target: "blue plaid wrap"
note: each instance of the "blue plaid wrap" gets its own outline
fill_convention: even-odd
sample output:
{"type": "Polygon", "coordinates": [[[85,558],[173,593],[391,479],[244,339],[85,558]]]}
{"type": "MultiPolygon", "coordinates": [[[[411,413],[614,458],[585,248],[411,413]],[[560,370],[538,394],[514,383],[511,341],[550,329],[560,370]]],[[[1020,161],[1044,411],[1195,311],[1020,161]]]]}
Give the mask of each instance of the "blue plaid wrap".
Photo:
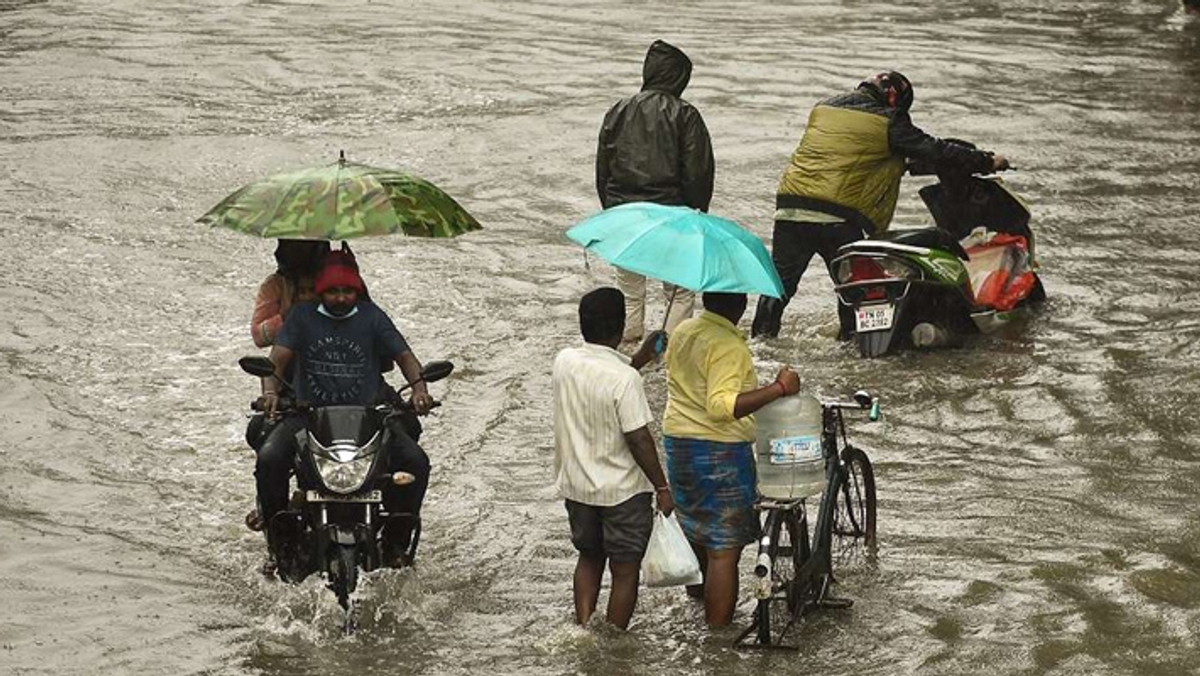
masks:
{"type": "Polygon", "coordinates": [[[760,532],[758,516],[754,508],[756,497],[756,478],[752,442],[728,443],[689,438],[665,436],[664,441],[668,477],[672,490],[679,522],[690,542],[712,550],[739,548],[757,540],[760,532]]]}

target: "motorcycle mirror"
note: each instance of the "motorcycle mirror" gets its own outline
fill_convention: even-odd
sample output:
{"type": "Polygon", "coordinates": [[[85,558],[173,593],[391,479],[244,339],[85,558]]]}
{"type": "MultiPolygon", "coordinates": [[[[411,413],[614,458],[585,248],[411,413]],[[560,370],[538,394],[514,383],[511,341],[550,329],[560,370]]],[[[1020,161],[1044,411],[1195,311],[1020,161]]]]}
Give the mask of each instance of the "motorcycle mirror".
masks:
{"type": "Polygon", "coordinates": [[[873,400],[872,396],[865,390],[859,390],[854,393],[853,398],[858,405],[863,408],[867,408],[872,405],[873,400]]]}
{"type": "Polygon", "coordinates": [[[454,367],[453,363],[448,361],[440,360],[428,362],[422,369],[421,375],[418,379],[401,387],[397,392],[403,392],[419,382],[435,382],[449,376],[454,367]]]}
{"type": "Polygon", "coordinates": [[[239,359],[238,363],[242,370],[252,375],[260,377],[268,377],[274,375],[275,371],[275,367],[273,362],[269,358],[260,356],[246,356],[239,359]]]}
{"type": "Polygon", "coordinates": [[[454,368],[454,364],[449,361],[431,361],[424,366],[421,372],[421,379],[427,382],[434,382],[445,378],[450,375],[454,368]]]}

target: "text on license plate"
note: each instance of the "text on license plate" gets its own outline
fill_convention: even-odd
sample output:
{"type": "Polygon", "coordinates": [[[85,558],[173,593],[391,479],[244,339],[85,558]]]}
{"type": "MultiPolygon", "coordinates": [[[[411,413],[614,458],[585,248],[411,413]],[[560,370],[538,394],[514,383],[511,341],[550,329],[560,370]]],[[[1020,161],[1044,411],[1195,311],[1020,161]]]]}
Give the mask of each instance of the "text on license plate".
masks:
{"type": "Polygon", "coordinates": [[[381,490],[374,490],[364,493],[360,493],[352,495],[343,495],[327,493],[320,493],[314,490],[308,490],[306,494],[306,500],[309,502],[338,502],[361,503],[378,503],[382,502],[382,494],[381,490]]]}
{"type": "Polygon", "coordinates": [[[894,307],[891,303],[880,304],[860,307],[856,309],[856,331],[861,332],[867,332],[890,329],[893,325],[894,307]]]}

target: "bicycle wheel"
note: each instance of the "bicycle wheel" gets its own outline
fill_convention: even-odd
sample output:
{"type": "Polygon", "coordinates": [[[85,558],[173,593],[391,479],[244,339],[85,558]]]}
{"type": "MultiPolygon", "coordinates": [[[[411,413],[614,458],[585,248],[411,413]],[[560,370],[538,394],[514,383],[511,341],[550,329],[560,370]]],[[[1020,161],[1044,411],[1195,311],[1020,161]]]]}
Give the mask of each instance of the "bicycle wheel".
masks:
{"type": "Polygon", "coordinates": [[[781,509],[772,511],[768,516],[764,525],[770,543],[766,551],[771,561],[769,576],[771,592],[770,598],[760,599],[756,611],[756,622],[758,630],[758,644],[763,645],[776,645],[782,642],[785,634],[792,621],[798,617],[803,607],[797,573],[809,555],[809,547],[807,530],[797,510],[781,509]],[[772,626],[778,627],[777,636],[772,637],[772,626]]]}
{"type": "Polygon", "coordinates": [[[876,544],[876,489],[872,465],[866,453],[854,446],[846,446],[842,452],[842,459],[846,472],[845,479],[839,487],[832,531],[843,551],[856,548],[861,545],[872,549],[876,544]]]}

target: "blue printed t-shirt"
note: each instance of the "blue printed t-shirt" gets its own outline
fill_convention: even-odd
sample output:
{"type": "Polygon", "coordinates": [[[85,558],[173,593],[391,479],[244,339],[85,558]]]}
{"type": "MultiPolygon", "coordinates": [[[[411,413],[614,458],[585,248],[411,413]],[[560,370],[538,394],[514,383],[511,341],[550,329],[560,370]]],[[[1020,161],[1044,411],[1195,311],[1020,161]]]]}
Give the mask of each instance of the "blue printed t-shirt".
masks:
{"type": "Polygon", "coordinates": [[[275,344],[295,351],[297,360],[295,382],[298,398],[317,406],[352,404],[368,405],[377,403],[383,381],[381,367],[385,361],[410,349],[405,339],[388,316],[370,301],[359,300],[357,313],[345,319],[334,319],[318,312],[316,303],[307,303],[294,307],[289,313],[276,339],[275,344]]]}

